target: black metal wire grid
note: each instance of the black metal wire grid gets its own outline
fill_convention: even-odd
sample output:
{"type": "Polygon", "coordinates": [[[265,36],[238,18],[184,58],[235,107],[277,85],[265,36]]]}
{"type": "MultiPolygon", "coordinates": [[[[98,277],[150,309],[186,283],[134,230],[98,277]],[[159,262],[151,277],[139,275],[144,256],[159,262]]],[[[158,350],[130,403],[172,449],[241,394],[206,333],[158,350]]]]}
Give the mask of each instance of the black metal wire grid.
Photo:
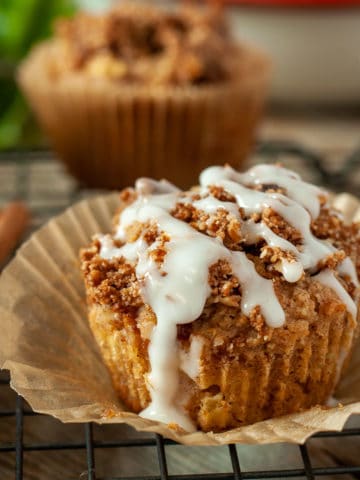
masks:
{"type": "MultiPolygon", "coordinates": [[[[241,468],[241,458],[235,445],[227,446],[231,467],[229,471],[220,472],[192,473],[177,475],[168,475],[168,452],[176,443],[156,434],[150,436],[139,433],[132,437],[106,441],[94,439],[92,424],[88,423],[83,425],[83,440],[79,442],[24,442],[24,425],[29,417],[41,417],[42,415],[33,412],[23,399],[17,394],[14,407],[9,409],[1,407],[2,392],[9,387],[10,378],[5,371],[0,376],[0,433],[2,420],[14,416],[16,425],[14,442],[8,443],[0,443],[0,476],[1,480],[1,455],[15,453],[15,480],[27,479],[24,469],[24,456],[32,452],[63,451],[82,451],[86,457],[86,471],[81,473],[79,478],[91,480],[153,480],[157,479],[186,480],[208,480],[298,478],[315,479],[316,477],[350,475],[354,478],[360,478],[360,458],[356,465],[334,465],[314,468],[307,444],[298,446],[302,463],[301,467],[250,471],[241,468]],[[158,474],[142,476],[116,476],[98,477],[96,470],[95,452],[102,449],[128,448],[130,447],[152,448],[156,451],[158,466],[158,474]]],[[[4,180],[12,185],[9,190],[10,194],[1,195],[1,182],[0,186],[0,202],[12,198],[21,198],[33,205],[34,220],[33,227],[37,226],[49,217],[61,210],[68,204],[87,193],[63,174],[61,167],[56,166],[57,174],[62,175],[64,181],[60,190],[54,193],[54,185],[47,181],[48,188],[41,192],[38,198],[34,200],[30,180],[32,169],[40,168],[40,177],[44,176],[41,167],[55,166],[52,155],[47,152],[24,153],[14,152],[10,154],[0,154],[0,167],[5,164],[11,167],[11,172],[6,174],[15,176],[13,185],[9,179],[4,180]],[[49,195],[55,203],[49,205],[49,195]]],[[[318,155],[299,146],[283,142],[259,144],[258,153],[273,161],[283,154],[295,156],[324,184],[336,190],[341,190],[346,186],[348,190],[356,193],[360,184],[356,182],[354,172],[360,165],[360,151],[353,152],[344,162],[341,171],[330,172],[326,168],[325,159],[318,155]]],[[[341,439],[360,437],[360,428],[348,428],[340,432],[321,432],[311,438],[336,438],[340,443],[341,439]]]]}

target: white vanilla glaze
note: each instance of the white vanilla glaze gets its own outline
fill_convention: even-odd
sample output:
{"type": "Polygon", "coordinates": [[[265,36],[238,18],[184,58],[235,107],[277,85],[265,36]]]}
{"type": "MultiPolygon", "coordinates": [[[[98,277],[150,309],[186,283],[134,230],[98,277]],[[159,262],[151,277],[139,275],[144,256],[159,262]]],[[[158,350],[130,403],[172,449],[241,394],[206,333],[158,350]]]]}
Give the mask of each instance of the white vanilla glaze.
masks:
{"type": "Polygon", "coordinates": [[[262,237],[271,246],[294,253],[297,261],[292,262],[282,261],[282,272],[286,281],[295,282],[300,279],[305,269],[311,271],[315,270],[320,260],[331,254],[335,250],[329,243],[319,240],[311,233],[310,226],[312,217],[307,207],[310,203],[318,206],[311,208],[311,213],[317,216],[320,210],[319,194],[325,195],[321,190],[297,179],[296,175],[288,170],[272,166],[260,165],[243,174],[236,172],[231,167],[212,167],[204,171],[200,177],[200,185],[205,186],[211,186],[215,180],[217,185],[223,187],[226,191],[234,196],[238,205],[249,215],[262,212],[265,208],[270,208],[276,212],[298,231],[302,234],[303,241],[300,251],[277,235],[274,235],[264,223],[246,222],[245,233],[250,239],[262,237]],[[275,183],[276,171],[279,171],[279,179],[277,183],[281,188],[286,188],[286,177],[289,182],[287,193],[288,197],[277,193],[266,193],[250,189],[243,185],[255,185],[275,183]],[[301,188],[303,191],[303,196],[306,200],[299,201],[301,188]],[[261,177],[264,170],[265,172],[263,182],[261,177]]]}
{"type": "Polygon", "coordinates": [[[329,270],[330,269],[325,269],[318,274],[314,276],[314,279],[318,281],[322,284],[327,286],[336,292],[337,295],[347,308],[348,312],[355,318],[357,313],[357,307],[354,301],[338,279],[336,277],[333,271],[329,270]]]}
{"type": "MultiPolygon", "coordinates": [[[[289,253],[288,258],[281,259],[281,272],[287,282],[297,282],[305,272],[316,273],[320,262],[336,250],[330,243],[316,238],[310,230],[311,220],[317,217],[320,211],[320,197],[325,195],[323,191],[302,181],[295,173],[277,166],[260,165],[241,175],[229,167],[210,167],[201,174],[198,196],[185,195],[168,182],[143,179],[136,181],[138,199],[122,211],[114,239],[125,242],[122,247],[116,247],[110,235],[99,237],[101,245],[100,255],[107,259],[121,256],[136,265],[136,275],[139,280],[144,301],[150,305],[157,318],[157,324],[152,330],[148,352],[151,369],[147,379],[151,402],[140,415],[166,423],[176,423],[188,431],[194,430],[194,426],[179,402],[179,370],[183,370],[193,380],[198,376],[202,344],[196,337],[192,338],[189,351],[185,353],[177,345],[177,326],[192,322],[200,316],[211,292],[208,280],[209,268],[219,260],[227,260],[240,284],[242,302],[241,307],[243,313],[248,316],[255,307],[260,307],[263,316],[269,326],[274,328],[281,327],[285,321],[285,315],[276,295],[271,281],[258,274],[253,263],[243,251],[230,251],[219,238],[213,238],[197,231],[188,224],[173,217],[170,211],[179,203],[190,204],[195,208],[211,215],[221,209],[238,221],[242,237],[248,245],[256,244],[261,238],[268,245],[289,253]],[[169,237],[163,262],[160,266],[149,253],[159,246],[157,239],[150,247],[141,236],[134,243],[126,243],[126,229],[135,222],[153,223],[169,237]],[[263,212],[267,208],[271,208],[300,233],[302,238],[301,246],[296,246],[273,232],[263,221],[253,221],[250,215],[263,212]],[[211,185],[221,187],[235,198],[236,202],[221,201],[212,196],[210,190],[211,185]],[[248,187],[274,184],[282,188],[285,194],[259,191],[248,187]],[[247,217],[240,215],[240,209],[247,217]]],[[[351,315],[356,316],[356,305],[332,271],[324,270],[313,278],[333,289],[346,306],[351,315]]],[[[338,275],[348,276],[358,286],[357,274],[351,260],[346,258],[338,268],[338,275]]]]}
{"type": "Polygon", "coordinates": [[[261,164],[254,167],[242,174],[233,170],[230,166],[220,167],[211,167],[203,171],[200,177],[200,185],[219,185],[219,180],[228,180],[245,185],[275,185],[285,189],[287,196],[300,204],[315,218],[319,215],[320,208],[320,204],[318,200],[318,195],[324,195],[324,192],[319,188],[311,184],[305,182],[294,172],[290,170],[272,165],[261,164]],[[316,198],[315,202],[312,201],[316,198]]]}
{"type": "Polygon", "coordinates": [[[190,347],[187,352],[181,349],[180,350],[180,369],[189,376],[189,377],[195,381],[200,372],[200,363],[201,353],[203,346],[203,339],[198,336],[190,336],[190,347]]]}
{"type": "Polygon", "coordinates": [[[359,286],[359,282],[355,268],[355,267],[353,263],[349,257],[346,257],[343,261],[338,267],[337,270],[339,274],[345,277],[349,277],[353,284],[357,287],[359,286]]]}
{"type": "Polygon", "coordinates": [[[181,191],[176,186],[169,182],[165,179],[158,181],[148,178],[144,177],[136,180],[135,187],[137,192],[142,195],[159,194],[172,193],[181,191]]]}
{"type": "MultiPolygon", "coordinates": [[[[355,320],[357,316],[357,306],[355,302],[343,286],[336,277],[333,271],[327,269],[322,271],[313,278],[317,280],[322,284],[325,285],[334,290],[339,298],[347,308],[355,320]]],[[[353,338],[353,333],[348,336],[347,347],[340,349],[337,365],[337,372],[335,380],[336,385],[339,380],[344,363],[349,353],[353,338]]],[[[354,267],[350,259],[347,257],[338,270],[345,272],[345,275],[349,275],[349,270],[352,271],[351,265],[354,267]]],[[[358,284],[358,280],[354,268],[354,272],[356,279],[356,284],[358,284]]]]}

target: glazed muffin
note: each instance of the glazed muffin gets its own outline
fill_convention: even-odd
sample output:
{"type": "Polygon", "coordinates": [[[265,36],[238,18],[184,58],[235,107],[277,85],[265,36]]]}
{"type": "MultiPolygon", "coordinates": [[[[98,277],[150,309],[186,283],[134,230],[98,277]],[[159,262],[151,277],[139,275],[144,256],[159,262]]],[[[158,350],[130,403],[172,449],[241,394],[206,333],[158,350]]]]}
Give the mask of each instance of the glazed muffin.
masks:
{"type": "Polygon", "coordinates": [[[81,251],[82,270],[86,287],[90,325],[111,375],[116,392],[127,407],[145,417],[188,430],[220,431],[326,404],[333,393],[350,354],[357,328],[358,308],[358,276],[360,265],[359,224],[346,225],[340,214],[329,206],[327,192],[301,180],[297,174],[279,166],[259,165],[241,175],[230,167],[211,167],[202,172],[199,186],[189,191],[181,191],[166,181],[138,180],[135,189],[124,190],[120,196],[122,205],[114,220],[113,234],[96,236],[90,246],[81,251]]]}
{"type": "Polygon", "coordinates": [[[72,19],[58,21],[54,38],[36,47],[20,68],[18,77],[20,85],[44,129],[71,173],[89,186],[116,188],[133,184],[136,178],[143,175],[164,176],[186,188],[196,182],[197,176],[206,165],[216,162],[219,157],[236,166],[244,160],[253,142],[255,130],[262,110],[269,73],[269,62],[265,56],[253,49],[235,42],[219,9],[199,9],[185,5],[174,11],[161,10],[154,7],[121,3],[102,15],[79,13],[72,19]]]}

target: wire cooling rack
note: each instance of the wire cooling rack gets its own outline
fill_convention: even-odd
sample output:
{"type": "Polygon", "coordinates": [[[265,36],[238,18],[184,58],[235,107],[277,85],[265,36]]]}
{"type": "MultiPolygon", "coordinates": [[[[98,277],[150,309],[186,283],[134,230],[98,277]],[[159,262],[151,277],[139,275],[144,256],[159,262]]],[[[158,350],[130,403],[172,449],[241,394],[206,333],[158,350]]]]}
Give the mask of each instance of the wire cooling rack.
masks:
{"type": "MultiPolygon", "coordinates": [[[[162,479],[183,480],[304,478],[309,480],[318,477],[355,479],[360,477],[360,455],[356,455],[346,464],[338,459],[326,465],[316,465],[317,460],[311,453],[315,450],[309,445],[318,440],[331,439],[337,446],[350,439],[352,444],[358,440],[360,447],[360,428],[347,428],[338,433],[325,432],[315,435],[304,445],[296,446],[282,445],[275,451],[270,446],[184,447],[155,434],[137,433],[127,426],[65,425],[60,428],[57,420],[33,412],[23,399],[10,390],[8,372],[0,372],[0,480],[46,479],[131,480],[149,480],[162,479]],[[70,456],[51,463],[47,471],[44,466],[52,452],[67,452],[70,456]],[[270,468],[259,468],[258,456],[273,458],[270,468]],[[114,463],[114,457],[121,459],[110,472],[105,468],[114,463]],[[100,452],[113,452],[102,460],[100,452]],[[66,434],[64,438],[58,433],[59,429],[66,434]],[[50,423],[41,428],[44,419],[50,423]],[[31,461],[31,455],[36,455],[36,461],[31,461]],[[134,467],[141,467],[139,474],[134,467]]],[[[11,152],[0,154],[0,206],[8,200],[21,199],[29,204],[33,213],[32,230],[76,200],[93,192],[86,191],[73,181],[49,152],[11,152]]],[[[360,185],[360,149],[343,159],[341,166],[333,167],[323,156],[288,142],[267,142],[258,145],[256,159],[260,156],[268,160],[281,160],[286,164],[299,170],[308,179],[323,184],[336,191],[346,190],[356,194],[360,185]]]]}

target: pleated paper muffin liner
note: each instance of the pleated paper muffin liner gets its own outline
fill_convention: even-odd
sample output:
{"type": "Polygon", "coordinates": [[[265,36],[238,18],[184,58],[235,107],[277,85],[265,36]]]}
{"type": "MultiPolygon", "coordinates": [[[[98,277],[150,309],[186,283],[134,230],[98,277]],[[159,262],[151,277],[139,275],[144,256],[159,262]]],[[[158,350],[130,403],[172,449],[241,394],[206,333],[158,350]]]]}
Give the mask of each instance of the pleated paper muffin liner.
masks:
{"type": "Polygon", "coordinates": [[[85,73],[65,74],[60,78],[52,78],[49,58],[57,52],[49,41],[38,47],[22,65],[18,74],[19,83],[32,108],[61,158],[75,177],[89,186],[98,187],[117,188],[133,184],[136,178],[150,175],[156,178],[166,178],[184,188],[195,184],[201,170],[206,166],[219,163],[219,158],[237,168],[243,163],[254,141],[255,130],[262,113],[269,77],[269,61],[263,54],[243,46],[240,61],[242,66],[238,79],[214,86],[161,87],[130,86],[103,78],[92,78],[85,73]]]}
{"type": "MultiPolygon", "coordinates": [[[[256,444],[282,442],[302,443],[312,434],[324,430],[339,431],[351,414],[360,413],[360,345],[355,346],[351,362],[334,394],[339,406],[331,408],[317,406],[302,412],[272,419],[220,433],[182,433],[169,428],[164,424],[145,419],[133,413],[126,411],[114,392],[109,375],[88,325],[84,288],[78,262],[78,250],[89,243],[93,234],[110,231],[112,215],[119,204],[118,194],[114,193],[80,202],[46,224],[25,243],[0,277],[0,367],[11,370],[11,387],[23,396],[35,411],[55,416],[64,422],[128,423],[139,430],[159,433],[178,442],[189,445],[210,445],[234,443],[256,444]]],[[[360,202],[352,196],[345,194],[334,198],[333,202],[343,213],[347,220],[360,220],[360,202]]]]}

